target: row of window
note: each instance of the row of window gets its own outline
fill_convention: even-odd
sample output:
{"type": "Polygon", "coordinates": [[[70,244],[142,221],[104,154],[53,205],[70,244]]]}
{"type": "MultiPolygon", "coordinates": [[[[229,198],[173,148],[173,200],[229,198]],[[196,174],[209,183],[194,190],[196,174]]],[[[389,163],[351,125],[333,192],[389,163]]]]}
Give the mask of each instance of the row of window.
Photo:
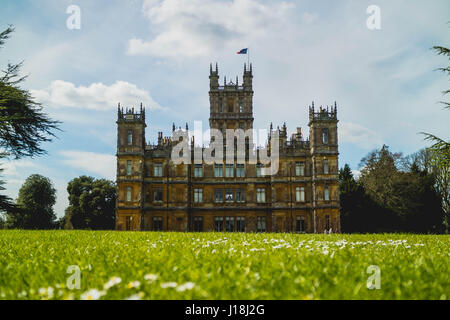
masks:
{"type": "MultiPolygon", "coordinates": [[[[216,203],[229,202],[235,202],[240,203],[245,202],[245,189],[224,189],[215,189],[214,196],[214,200],[216,203]]],[[[295,202],[305,202],[305,187],[296,187],[295,192],[295,202]]],[[[256,193],[256,203],[266,203],[266,193],[264,188],[257,188],[256,193]]],[[[203,189],[199,188],[194,188],[194,203],[203,203],[203,189]]],[[[153,189],[153,201],[158,202],[163,202],[163,193],[162,189],[153,189]]],[[[127,187],[126,192],[126,201],[131,203],[132,195],[132,187],[127,187]]],[[[329,187],[324,185],[324,200],[329,202],[330,196],[329,187]]]]}
{"type": "MultiPolygon", "coordinates": [[[[233,164],[225,164],[225,177],[245,177],[245,164],[237,164],[235,169],[233,164]]],[[[296,162],[295,167],[295,176],[305,176],[305,166],[304,162],[296,162]]],[[[153,176],[158,177],[163,177],[163,165],[156,162],[153,166],[153,176]]],[[[215,164],[214,169],[214,177],[223,177],[224,175],[223,164],[215,164]]],[[[203,177],[203,165],[197,163],[194,167],[194,177],[203,177]]],[[[258,164],[256,168],[256,177],[263,177],[263,171],[264,165],[258,164]]],[[[323,174],[329,174],[329,165],[328,160],[323,160],[323,174]]],[[[126,169],[127,175],[132,175],[132,160],[127,160],[127,165],[126,169]]]]}
{"type": "MultiPolygon", "coordinates": [[[[230,216],[224,217],[220,216],[216,216],[214,219],[214,230],[217,232],[225,231],[226,232],[245,232],[245,217],[237,216],[239,217],[230,216]]],[[[159,216],[152,217],[152,231],[163,231],[163,217],[159,216]]],[[[296,232],[306,232],[306,224],[304,216],[297,216],[296,221],[296,232]]],[[[193,218],[193,232],[199,232],[203,231],[203,217],[197,217],[199,216],[193,218]]],[[[257,232],[266,232],[266,216],[257,216],[257,232]]],[[[127,215],[126,220],[126,230],[132,230],[132,217],[127,215]]],[[[326,227],[328,231],[330,228],[330,217],[328,214],[326,217],[326,227]]]]}

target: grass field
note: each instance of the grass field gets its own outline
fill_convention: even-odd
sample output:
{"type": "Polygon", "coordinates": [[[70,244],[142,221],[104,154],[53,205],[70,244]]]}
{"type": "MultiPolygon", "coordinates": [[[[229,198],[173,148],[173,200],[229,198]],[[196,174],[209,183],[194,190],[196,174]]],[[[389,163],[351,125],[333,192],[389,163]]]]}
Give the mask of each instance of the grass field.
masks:
{"type": "Polygon", "coordinates": [[[0,299],[279,299],[450,299],[450,236],[398,235],[309,235],[285,234],[175,233],[105,232],[89,231],[0,231],[0,299]],[[372,264],[380,269],[380,289],[367,289],[367,283],[376,285],[376,281],[368,277],[377,276],[372,264]],[[77,266],[81,272],[80,289],[69,289],[76,284],[77,266]]]}

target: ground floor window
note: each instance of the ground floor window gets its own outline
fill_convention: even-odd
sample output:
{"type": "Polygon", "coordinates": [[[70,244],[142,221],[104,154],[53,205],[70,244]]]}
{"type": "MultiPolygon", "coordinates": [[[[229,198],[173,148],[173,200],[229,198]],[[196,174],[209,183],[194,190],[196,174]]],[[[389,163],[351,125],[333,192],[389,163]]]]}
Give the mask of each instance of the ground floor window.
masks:
{"type": "Polygon", "coordinates": [[[162,231],[163,229],[163,224],[162,226],[163,218],[161,217],[153,217],[153,231],[162,231]]]}
{"type": "Polygon", "coordinates": [[[264,216],[258,216],[257,219],[257,232],[266,232],[266,217],[264,216]]]}
{"type": "Polygon", "coordinates": [[[216,232],[220,232],[223,231],[223,217],[215,217],[214,220],[215,230],[216,232]]]}
{"type": "Polygon", "coordinates": [[[194,217],[194,226],[193,224],[194,230],[195,232],[199,232],[203,231],[203,217],[194,217]]]}
{"type": "Polygon", "coordinates": [[[245,232],[245,217],[236,217],[236,232],[245,232]]]}
{"type": "Polygon", "coordinates": [[[226,217],[225,222],[225,231],[228,232],[234,232],[234,226],[235,218],[233,217],[226,217]]]}
{"type": "Polygon", "coordinates": [[[297,216],[296,223],[296,232],[301,233],[305,232],[306,230],[305,222],[305,218],[302,216],[297,216]]]}
{"type": "Polygon", "coordinates": [[[132,224],[132,216],[126,216],[126,230],[129,231],[131,230],[132,224]]]}

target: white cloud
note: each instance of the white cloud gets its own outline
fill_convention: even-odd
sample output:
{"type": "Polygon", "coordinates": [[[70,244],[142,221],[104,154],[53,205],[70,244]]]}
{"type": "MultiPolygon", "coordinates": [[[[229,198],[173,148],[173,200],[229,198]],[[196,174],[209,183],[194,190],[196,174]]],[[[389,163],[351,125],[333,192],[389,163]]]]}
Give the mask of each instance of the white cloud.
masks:
{"type": "Polygon", "coordinates": [[[338,129],[339,141],[346,143],[352,143],[364,149],[370,149],[382,145],[383,139],[375,132],[359,124],[348,122],[342,122],[338,129]]]}
{"type": "Polygon", "coordinates": [[[61,151],[60,154],[67,159],[61,160],[66,164],[75,168],[84,170],[90,173],[95,174],[103,178],[115,180],[116,172],[116,158],[114,155],[89,152],[73,150],[68,150],[66,151],[61,151]]]}
{"type": "MultiPolygon", "coordinates": [[[[264,4],[254,0],[219,1],[215,0],[146,0],[143,4],[143,10],[153,28],[157,30],[157,35],[153,40],[147,41],[136,38],[129,40],[127,51],[128,55],[149,55],[167,57],[181,56],[185,57],[206,56],[229,45],[236,45],[236,51],[241,43],[249,43],[253,39],[258,39],[270,33],[275,33],[281,29],[287,19],[287,14],[294,5],[286,2],[278,2],[270,4],[264,4]]],[[[309,23],[315,20],[313,15],[308,14],[304,17],[309,23]]]]}
{"type": "Polygon", "coordinates": [[[0,168],[4,170],[0,173],[0,174],[7,177],[20,175],[21,171],[21,169],[26,168],[37,168],[38,166],[34,163],[28,160],[8,160],[10,161],[2,162],[0,164],[0,168]]]}
{"type": "Polygon", "coordinates": [[[66,107],[92,109],[95,110],[110,110],[116,107],[118,102],[125,106],[137,106],[138,103],[142,102],[144,106],[152,110],[163,109],[158,103],[154,101],[149,92],[139,88],[135,85],[124,81],[117,81],[113,84],[109,86],[102,83],[94,83],[87,87],[83,86],[77,86],[72,83],[61,80],[54,80],[46,90],[31,90],[32,95],[40,102],[56,108],[66,107]]]}

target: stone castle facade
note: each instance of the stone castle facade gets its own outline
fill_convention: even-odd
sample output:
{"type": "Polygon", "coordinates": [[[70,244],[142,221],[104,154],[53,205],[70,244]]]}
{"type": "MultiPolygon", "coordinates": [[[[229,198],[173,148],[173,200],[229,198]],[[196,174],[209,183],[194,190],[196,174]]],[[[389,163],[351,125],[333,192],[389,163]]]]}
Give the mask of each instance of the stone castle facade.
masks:
{"type": "MultiPolygon", "coordinates": [[[[189,141],[189,163],[175,164],[171,156],[174,149],[182,139],[165,137],[159,131],[157,144],[151,145],[145,142],[145,109],[118,109],[117,172],[118,193],[116,211],[116,230],[178,231],[275,232],[321,233],[326,232],[340,232],[340,214],[339,209],[337,107],[314,109],[314,103],[309,108],[309,139],[304,139],[300,127],[288,140],[286,124],[274,130],[271,123],[266,147],[269,155],[273,151],[274,139],[278,139],[279,147],[278,171],[274,174],[264,174],[264,164],[251,162],[249,156],[253,151],[259,159],[260,148],[254,148],[252,137],[245,137],[245,161],[218,162],[211,165],[202,160],[194,160],[194,154],[199,150],[204,152],[211,147],[198,146],[192,137],[189,141]]],[[[211,129],[217,129],[224,133],[228,129],[253,130],[253,76],[252,65],[244,67],[243,84],[224,81],[220,86],[217,64],[214,69],[210,65],[210,113],[209,124],[211,129]]],[[[174,137],[183,136],[188,139],[188,126],[184,131],[173,126],[174,137]]]]}

